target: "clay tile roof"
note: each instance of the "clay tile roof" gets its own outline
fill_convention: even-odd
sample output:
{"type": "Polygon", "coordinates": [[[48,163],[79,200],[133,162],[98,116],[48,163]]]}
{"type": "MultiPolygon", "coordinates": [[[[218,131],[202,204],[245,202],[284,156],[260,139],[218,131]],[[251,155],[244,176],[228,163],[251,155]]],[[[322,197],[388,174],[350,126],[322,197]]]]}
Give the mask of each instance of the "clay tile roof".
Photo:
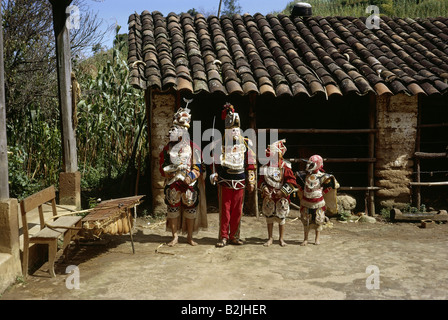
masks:
{"type": "Polygon", "coordinates": [[[140,15],[134,12],[129,18],[129,51],[130,81],[133,86],[140,89],[155,88],[161,90],[173,89],[193,93],[201,92],[246,95],[252,93],[261,95],[286,96],[345,95],[349,94],[364,95],[369,93],[382,94],[446,94],[448,90],[448,17],[419,19],[382,17],[379,29],[367,29],[364,18],[344,17],[326,17],[314,16],[309,18],[293,17],[280,14],[276,15],[249,14],[219,17],[171,13],[164,17],[160,12],[143,11],[140,15]]]}

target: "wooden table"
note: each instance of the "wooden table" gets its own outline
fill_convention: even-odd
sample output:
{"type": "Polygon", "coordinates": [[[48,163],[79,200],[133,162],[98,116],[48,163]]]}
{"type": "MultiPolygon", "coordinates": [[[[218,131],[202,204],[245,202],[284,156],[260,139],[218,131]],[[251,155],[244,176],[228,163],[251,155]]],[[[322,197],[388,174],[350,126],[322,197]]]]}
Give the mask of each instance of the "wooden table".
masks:
{"type": "Polygon", "coordinates": [[[145,195],[140,195],[138,196],[134,196],[103,201],[93,208],[91,212],[82,219],[84,235],[88,237],[91,236],[98,237],[102,234],[120,235],[130,233],[131,241],[133,251],[135,254],[132,232],[133,224],[133,220],[131,217],[131,209],[134,208],[141,203],[140,201],[145,195]]]}

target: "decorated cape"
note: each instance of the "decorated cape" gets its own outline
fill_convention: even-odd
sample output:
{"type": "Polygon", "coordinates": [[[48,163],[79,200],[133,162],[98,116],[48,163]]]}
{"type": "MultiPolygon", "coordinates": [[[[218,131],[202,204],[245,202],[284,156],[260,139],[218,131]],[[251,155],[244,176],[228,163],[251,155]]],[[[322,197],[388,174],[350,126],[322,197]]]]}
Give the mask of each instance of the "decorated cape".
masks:
{"type": "MultiPolygon", "coordinates": [[[[197,207],[197,216],[195,220],[193,233],[196,234],[201,229],[205,230],[208,228],[205,183],[205,170],[203,170],[202,159],[200,148],[193,142],[189,140],[189,144],[192,150],[191,155],[188,160],[187,170],[188,174],[192,180],[196,180],[196,183],[198,190],[199,203],[197,207]]],[[[182,142],[169,142],[162,150],[159,156],[159,170],[162,176],[165,177],[165,186],[170,183],[164,168],[174,165],[173,164],[170,154],[170,152],[182,142]]],[[[184,234],[187,232],[184,214],[179,215],[178,229],[184,234]]],[[[184,192],[188,189],[194,188],[181,181],[178,180],[173,182],[179,189],[184,192]]],[[[168,220],[166,230],[171,232],[171,230],[168,226],[168,220]]]]}
{"type": "Polygon", "coordinates": [[[336,179],[333,175],[329,174],[320,171],[315,175],[318,177],[316,181],[322,189],[322,193],[323,201],[319,199],[308,199],[304,196],[305,192],[306,185],[306,181],[310,174],[305,172],[299,172],[297,175],[297,181],[299,186],[297,194],[298,194],[300,201],[300,205],[303,206],[312,208],[314,203],[317,203],[316,206],[322,206],[318,202],[323,202],[323,206],[325,206],[325,209],[332,213],[337,213],[337,189],[339,188],[339,184],[336,179]]]}
{"type": "Polygon", "coordinates": [[[231,167],[226,165],[226,163],[221,160],[226,159],[224,147],[224,140],[214,142],[218,145],[221,144],[222,147],[221,152],[221,157],[219,157],[217,152],[215,152],[214,157],[214,163],[210,165],[211,170],[212,174],[214,172],[218,173],[219,179],[218,183],[224,179],[227,180],[243,180],[250,177],[246,176],[248,172],[252,172],[252,174],[255,174],[256,166],[256,155],[251,140],[245,137],[242,137],[242,143],[246,148],[244,152],[242,153],[244,158],[243,163],[243,169],[240,171],[231,167]]]}
{"type": "Polygon", "coordinates": [[[297,183],[296,178],[291,168],[291,164],[289,162],[282,160],[279,166],[280,171],[279,174],[281,176],[271,178],[269,164],[265,165],[260,168],[260,171],[258,183],[258,187],[261,191],[265,184],[270,189],[274,188],[280,190],[284,192],[286,196],[285,197],[289,200],[291,193],[298,187],[297,183]],[[271,181],[268,180],[275,180],[271,181]]]}

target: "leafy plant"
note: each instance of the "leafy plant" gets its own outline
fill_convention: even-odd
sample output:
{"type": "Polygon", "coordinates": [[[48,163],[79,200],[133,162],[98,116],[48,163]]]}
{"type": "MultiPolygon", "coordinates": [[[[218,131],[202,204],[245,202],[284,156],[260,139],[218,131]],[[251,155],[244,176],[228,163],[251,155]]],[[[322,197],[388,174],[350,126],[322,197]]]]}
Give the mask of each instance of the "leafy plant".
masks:
{"type": "Polygon", "coordinates": [[[421,204],[420,207],[420,212],[425,213],[426,213],[426,205],[425,204],[421,204]]]}
{"type": "Polygon", "coordinates": [[[223,15],[232,16],[235,14],[240,14],[242,9],[238,2],[238,0],[223,0],[222,4],[223,4],[222,16],[223,15]]]}
{"type": "Polygon", "coordinates": [[[20,200],[33,193],[41,189],[41,184],[35,179],[31,179],[25,170],[28,156],[23,147],[19,146],[9,146],[8,148],[10,153],[8,157],[8,167],[10,190],[10,194],[16,198],[20,200]]]}
{"type": "MultiPolygon", "coordinates": [[[[343,16],[366,17],[370,15],[366,10],[369,5],[374,5],[378,6],[381,15],[394,16],[406,18],[429,17],[446,16],[448,12],[448,0],[426,0],[422,1],[412,0],[335,0],[331,1],[327,0],[307,0],[306,2],[310,3],[313,8],[313,15],[320,16],[343,16]]],[[[282,12],[285,14],[290,14],[294,5],[298,1],[290,1],[282,12]]]]}
{"type": "Polygon", "coordinates": [[[96,207],[98,204],[98,199],[94,197],[89,197],[88,201],[88,205],[89,209],[96,207]]]}
{"type": "MultiPolygon", "coordinates": [[[[127,35],[118,35],[120,29],[118,26],[113,48],[105,52],[101,51],[90,59],[74,63],[74,71],[81,88],[81,95],[74,121],[77,125],[76,132],[79,170],[82,174],[81,186],[83,190],[99,187],[105,179],[111,180],[125,174],[135,173],[135,165],[139,156],[145,157],[146,126],[144,96],[142,92],[135,89],[128,83],[129,69],[126,61],[127,55],[127,35]]],[[[56,97],[50,97],[44,103],[37,100],[21,110],[22,115],[8,117],[7,127],[8,131],[10,194],[19,200],[51,184],[58,187],[59,175],[62,164],[62,155],[61,136],[58,106],[56,97]]]]}
{"type": "MultiPolygon", "coordinates": [[[[62,154],[60,124],[60,112],[58,106],[56,60],[55,55],[53,21],[50,1],[19,0],[1,2],[2,20],[4,31],[3,43],[4,47],[5,89],[8,147],[10,152],[8,164],[10,187],[10,196],[20,200],[46,186],[53,184],[57,187],[62,163],[62,154]]],[[[77,56],[92,42],[100,42],[105,34],[98,29],[102,22],[89,11],[85,0],[74,0],[73,4],[81,8],[82,22],[79,29],[71,33],[71,49],[73,58],[77,56]]]]}
{"type": "Polygon", "coordinates": [[[338,212],[338,220],[343,221],[347,221],[351,216],[351,212],[349,211],[340,211],[342,212],[338,212]]]}
{"type": "Polygon", "coordinates": [[[388,220],[390,219],[390,214],[391,208],[382,208],[380,211],[380,215],[381,215],[383,219],[388,220]]]}
{"type": "Polygon", "coordinates": [[[426,213],[426,206],[425,204],[421,204],[419,208],[412,206],[409,202],[403,209],[403,213],[408,213],[415,214],[422,213],[426,213]]]}
{"type": "Polygon", "coordinates": [[[126,53],[127,47],[126,38],[119,34],[120,27],[117,27],[114,46],[109,52],[102,52],[100,58],[90,59],[79,64],[77,68],[82,95],[78,105],[78,115],[77,138],[79,165],[82,175],[84,188],[90,188],[98,185],[103,178],[115,178],[127,172],[129,168],[135,168],[137,153],[144,156],[146,151],[142,147],[145,142],[146,136],[145,106],[143,93],[133,88],[128,82],[129,70],[126,60],[126,53]]]}

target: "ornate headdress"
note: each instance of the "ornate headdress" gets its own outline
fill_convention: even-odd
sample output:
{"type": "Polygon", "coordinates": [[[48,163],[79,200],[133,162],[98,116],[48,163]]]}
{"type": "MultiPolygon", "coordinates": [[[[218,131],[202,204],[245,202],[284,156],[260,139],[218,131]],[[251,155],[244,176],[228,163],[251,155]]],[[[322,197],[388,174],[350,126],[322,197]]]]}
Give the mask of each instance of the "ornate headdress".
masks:
{"type": "Polygon", "coordinates": [[[285,147],[286,139],[282,139],[275,142],[268,146],[266,150],[266,156],[269,157],[271,153],[278,153],[282,159],[283,157],[283,156],[287,150],[286,145],[285,147]]]}
{"type": "Polygon", "coordinates": [[[192,111],[188,108],[188,104],[192,102],[194,100],[192,99],[188,100],[184,98],[185,103],[186,101],[186,106],[184,107],[180,107],[174,115],[173,121],[173,125],[174,125],[186,128],[190,128],[191,116],[190,112],[192,111]]]}
{"type": "Polygon", "coordinates": [[[223,107],[221,118],[225,121],[225,128],[228,129],[238,127],[240,127],[240,118],[238,113],[236,113],[234,107],[230,103],[226,103],[223,107]]]}
{"type": "Polygon", "coordinates": [[[179,126],[187,128],[187,129],[190,128],[190,124],[191,118],[190,109],[188,109],[188,107],[183,108],[181,106],[174,115],[174,117],[173,124],[179,126]]]}
{"type": "Polygon", "coordinates": [[[314,155],[309,158],[309,159],[306,166],[306,171],[311,172],[318,171],[323,169],[323,158],[319,155],[314,155]]]}

